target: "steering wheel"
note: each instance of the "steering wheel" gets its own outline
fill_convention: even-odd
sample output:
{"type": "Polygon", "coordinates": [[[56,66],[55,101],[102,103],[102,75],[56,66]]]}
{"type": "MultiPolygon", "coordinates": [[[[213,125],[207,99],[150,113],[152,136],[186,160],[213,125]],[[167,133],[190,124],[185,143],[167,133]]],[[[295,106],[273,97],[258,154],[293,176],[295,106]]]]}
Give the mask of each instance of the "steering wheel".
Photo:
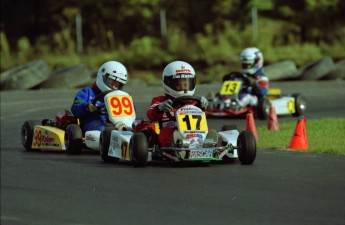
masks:
{"type": "MultiPolygon", "coordinates": [[[[200,97],[192,96],[181,96],[174,99],[172,99],[172,106],[174,107],[178,106],[182,106],[188,103],[189,102],[196,101],[199,106],[201,105],[201,99],[200,97]]],[[[166,114],[168,118],[172,119],[173,121],[175,118],[175,117],[173,114],[172,116],[170,112],[167,112],[166,114]]]]}
{"type": "Polygon", "coordinates": [[[115,90],[110,90],[102,92],[95,96],[96,97],[92,100],[92,104],[95,105],[97,101],[101,99],[102,98],[104,98],[104,96],[113,91],[115,90]]]}
{"type": "Polygon", "coordinates": [[[232,78],[239,78],[245,80],[248,78],[246,74],[238,71],[233,71],[235,72],[231,72],[231,73],[226,75],[223,77],[223,81],[226,81],[231,79],[232,78]]]}
{"type": "Polygon", "coordinates": [[[200,104],[201,97],[200,99],[200,97],[192,96],[181,96],[179,97],[178,97],[172,100],[172,106],[177,106],[187,104],[188,102],[195,101],[198,103],[196,104],[200,104]]]}
{"type": "MultiPolygon", "coordinates": [[[[92,101],[91,103],[94,105],[95,105],[97,101],[104,98],[104,96],[113,91],[115,90],[108,90],[103,92],[102,92],[95,96],[95,97],[92,101]]],[[[101,109],[106,107],[103,107],[97,107],[97,110],[94,112],[100,112],[103,110],[101,109]]]]}

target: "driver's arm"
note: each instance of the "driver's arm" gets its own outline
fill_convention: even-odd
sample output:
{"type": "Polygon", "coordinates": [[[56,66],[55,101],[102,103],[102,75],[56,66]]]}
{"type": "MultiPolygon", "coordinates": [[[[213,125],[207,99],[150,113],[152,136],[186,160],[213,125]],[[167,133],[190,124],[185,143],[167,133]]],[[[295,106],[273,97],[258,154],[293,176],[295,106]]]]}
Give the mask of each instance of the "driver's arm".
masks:
{"type": "Polygon", "coordinates": [[[71,112],[72,110],[73,115],[79,118],[83,117],[89,113],[90,109],[89,111],[90,96],[91,96],[95,95],[92,93],[90,88],[83,88],[77,93],[74,99],[74,101],[71,107],[71,112]]]}
{"type": "Polygon", "coordinates": [[[200,103],[197,104],[197,106],[201,108],[203,111],[207,109],[209,103],[206,97],[202,96],[200,98],[200,103]]]}
{"type": "Polygon", "coordinates": [[[157,121],[163,118],[163,114],[165,114],[159,110],[158,107],[161,103],[167,100],[168,99],[164,96],[157,96],[159,97],[154,97],[151,102],[150,108],[148,109],[147,114],[148,119],[152,121],[157,121]]]}
{"type": "Polygon", "coordinates": [[[251,86],[252,86],[253,92],[257,95],[261,95],[263,88],[264,87],[260,86],[258,82],[254,82],[251,86]]]}
{"type": "Polygon", "coordinates": [[[261,97],[266,96],[268,91],[269,85],[269,81],[267,77],[263,76],[261,77],[259,77],[258,80],[256,80],[252,86],[253,90],[253,92],[256,96],[260,98],[261,97]]]}

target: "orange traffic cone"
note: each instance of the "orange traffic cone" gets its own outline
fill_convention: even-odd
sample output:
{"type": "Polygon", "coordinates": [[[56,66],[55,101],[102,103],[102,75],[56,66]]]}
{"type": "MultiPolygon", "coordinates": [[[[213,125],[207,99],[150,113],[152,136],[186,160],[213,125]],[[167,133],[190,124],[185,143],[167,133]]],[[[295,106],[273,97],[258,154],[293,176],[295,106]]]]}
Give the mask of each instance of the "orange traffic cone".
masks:
{"type": "Polygon", "coordinates": [[[247,113],[246,120],[246,130],[251,130],[254,135],[256,140],[258,140],[258,136],[255,123],[253,114],[254,113],[251,112],[247,113]]]}
{"type": "Polygon", "coordinates": [[[268,126],[268,130],[279,130],[279,125],[277,116],[275,110],[274,106],[271,106],[269,110],[268,126]]]}
{"type": "Polygon", "coordinates": [[[309,148],[308,143],[307,135],[306,130],[306,119],[302,116],[300,116],[297,123],[294,133],[289,146],[290,149],[295,149],[306,150],[309,148]]]}

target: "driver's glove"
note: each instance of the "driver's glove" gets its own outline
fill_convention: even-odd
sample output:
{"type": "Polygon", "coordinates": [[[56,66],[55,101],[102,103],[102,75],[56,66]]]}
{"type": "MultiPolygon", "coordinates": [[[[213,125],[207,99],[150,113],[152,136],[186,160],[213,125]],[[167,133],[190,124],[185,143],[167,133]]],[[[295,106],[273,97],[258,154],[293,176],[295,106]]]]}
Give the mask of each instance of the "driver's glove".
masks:
{"type": "Polygon", "coordinates": [[[173,109],[172,104],[173,103],[172,100],[169,99],[161,103],[157,106],[159,111],[162,112],[168,112],[172,110],[173,109]]]}
{"type": "Polygon", "coordinates": [[[93,105],[95,104],[89,103],[86,108],[87,111],[92,112],[96,111],[97,110],[97,106],[93,105]]]}
{"type": "Polygon", "coordinates": [[[200,104],[202,109],[207,109],[209,103],[207,99],[205,97],[201,96],[200,100],[200,104]]]}
{"type": "Polygon", "coordinates": [[[118,130],[123,130],[123,129],[125,126],[126,125],[122,122],[120,121],[115,123],[115,128],[118,130]]]}
{"type": "Polygon", "coordinates": [[[257,81],[255,79],[246,75],[245,78],[245,80],[248,84],[248,86],[253,86],[253,84],[257,81]]]}

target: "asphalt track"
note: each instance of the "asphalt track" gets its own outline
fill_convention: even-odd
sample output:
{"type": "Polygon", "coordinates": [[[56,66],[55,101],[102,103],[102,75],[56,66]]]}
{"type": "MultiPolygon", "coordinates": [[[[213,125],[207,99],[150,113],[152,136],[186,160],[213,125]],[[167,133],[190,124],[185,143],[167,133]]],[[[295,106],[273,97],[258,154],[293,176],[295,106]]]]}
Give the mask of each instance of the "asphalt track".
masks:
{"type": "MultiPolygon", "coordinates": [[[[26,152],[20,142],[20,129],[23,122],[28,119],[54,118],[55,113],[69,107],[77,90],[50,90],[0,92],[1,96],[1,224],[49,225],[162,224],[166,225],[175,224],[213,224],[262,224],[345,225],[345,156],[339,156],[304,152],[258,149],[257,159],[252,166],[244,166],[236,161],[229,163],[219,163],[208,165],[193,165],[153,163],[144,168],[135,168],[128,163],[104,164],[97,153],[89,151],[77,156],[73,156],[54,152],[26,152]]],[[[307,119],[315,119],[333,117],[345,117],[345,81],[301,82],[272,83],[271,87],[281,87],[284,93],[292,93],[299,92],[306,96],[308,103],[307,119]]],[[[162,93],[161,86],[148,87],[138,84],[127,87],[136,103],[139,117],[145,117],[145,112],[152,96],[162,93]]],[[[217,129],[224,124],[237,124],[241,130],[245,127],[245,120],[241,118],[232,119],[226,118],[218,119],[212,118],[208,121],[210,127],[217,129]]],[[[205,95],[211,90],[215,91],[220,87],[216,84],[197,86],[197,95],[205,95]]],[[[280,117],[279,122],[288,121],[296,121],[295,117],[280,117]]],[[[266,126],[266,121],[256,120],[257,126],[266,126]]]]}

